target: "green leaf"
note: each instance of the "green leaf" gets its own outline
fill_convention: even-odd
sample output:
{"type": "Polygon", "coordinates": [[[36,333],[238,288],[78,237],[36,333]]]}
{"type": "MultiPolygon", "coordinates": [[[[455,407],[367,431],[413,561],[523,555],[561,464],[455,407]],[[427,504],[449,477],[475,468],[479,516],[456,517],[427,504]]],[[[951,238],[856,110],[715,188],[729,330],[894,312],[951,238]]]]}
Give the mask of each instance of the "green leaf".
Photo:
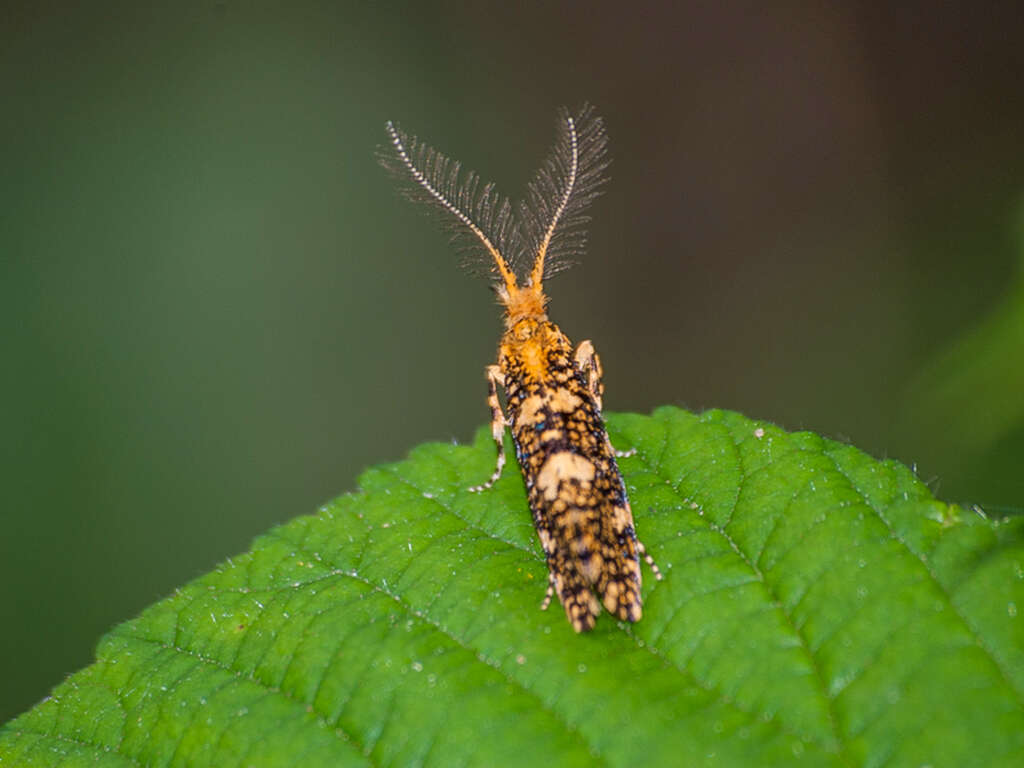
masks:
{"type": "Polygon", "coordinates": [[[358,491],[264,535],[253,547],[105,636],[96,663],[72,676],[43,703],[0,729],[0,766],[90,766],[603,765],[1012,766],[1024,762],[1024,607],[1024,518],[995,520],[936,501],[907,468],[808,433],[792,433],[724,411],[695,415],[667,407],[650,416],[609,415],[612,440],[639,452],[621,461],[639,533],[665,573],[665,581],[645,580],[644,619],[626,626],[604,614],[591,634],[575,635],[560,609],[539,612],[547,575],[518,474],[509,471],[489,493],[471,494],[465,488],[488,476],[495,454],[484,429],[473,446],[421,445],[407,461],[366,471],[358,491]]]}

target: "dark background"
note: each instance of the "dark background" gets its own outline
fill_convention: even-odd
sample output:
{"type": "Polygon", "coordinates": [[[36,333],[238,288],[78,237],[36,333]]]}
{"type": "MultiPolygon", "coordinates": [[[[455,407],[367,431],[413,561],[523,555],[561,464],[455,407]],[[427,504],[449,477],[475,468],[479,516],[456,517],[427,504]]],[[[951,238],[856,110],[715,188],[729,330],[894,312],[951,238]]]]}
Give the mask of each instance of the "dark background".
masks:
{"type": "Polygon", "coordinates": [[[555,109],[591,100],[606,119],[614,158],[611,183],[595,207],[590,250],[582,265],[551,283],[552,315],[573,339],[592,338],[605,361],[608,409],[646,412],[660,404],[727,408],[840,439],[913,465],[940,497],[996,510],[1021,507],[1024,496],[1024,259],[1024,30],[1015,3],[781,4],[687,3],[632,7],[619,3],[280,4],[184,2],[146,7],[102,3],[5,5],[0,17],[0,76],[2,80],[0,218],[2,505],[0,516],[0,722],[29,707],[69,672],[88,664],[100,634],[247,545],[253,536],[355,487],[359,471],[429,440],[467,440],[487,417],[483,369],[494,357],[500,317],[485,284],[462,273],[437,228],[398,196],[372,155],[392,118],[518,197],[553,140],[555,109]]]}

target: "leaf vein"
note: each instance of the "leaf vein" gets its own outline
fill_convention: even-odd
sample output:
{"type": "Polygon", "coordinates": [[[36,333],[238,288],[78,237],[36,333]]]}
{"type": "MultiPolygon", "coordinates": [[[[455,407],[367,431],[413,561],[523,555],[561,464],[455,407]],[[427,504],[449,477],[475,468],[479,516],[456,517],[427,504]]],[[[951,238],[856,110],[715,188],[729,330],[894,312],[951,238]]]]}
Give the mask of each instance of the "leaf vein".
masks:
{"type": "Polygon", "coordinates": [[[893,524],[883,510],[873,504],[870,498],[844,469],[841,463],[829,449],[823,452],[832,461],[838,473],[845,478],[850,488],[856,492],[889,530],[891,535],[916,558],[920,561],[934,584],[944,597],[954,615],[960,620],[973,637],[975,642],[986,654],[1008,687],[1013,693],[1018,706],[1024,711],[1024,691],[1020,690],[1008,670],[1008,662],[993,648],[986,642],[981,633],[958,607],[951,594],[936,573],[924,553],[916,550],[896,530],[893,524]]]}

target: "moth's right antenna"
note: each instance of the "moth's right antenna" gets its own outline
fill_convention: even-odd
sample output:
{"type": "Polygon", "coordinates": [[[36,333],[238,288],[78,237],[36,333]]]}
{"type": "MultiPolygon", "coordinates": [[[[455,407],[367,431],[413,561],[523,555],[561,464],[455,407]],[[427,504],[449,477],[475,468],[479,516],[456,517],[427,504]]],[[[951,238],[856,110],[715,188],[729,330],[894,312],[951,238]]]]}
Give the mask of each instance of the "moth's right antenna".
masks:
{"type": "Polygon", "coordinates": [[[529,284],[539,286],[544,279],[572,265],[574,258],[582,254],[586,240],[587,210],[607,180],[606,171],[609,164],[608,141],[603,122],[590,105],[584,105],[575,117],[563,108],[559,113],[557,141],[550,154],[529,185],[527,198],[518,206],[525,244],[533,261],[529,284]]]}

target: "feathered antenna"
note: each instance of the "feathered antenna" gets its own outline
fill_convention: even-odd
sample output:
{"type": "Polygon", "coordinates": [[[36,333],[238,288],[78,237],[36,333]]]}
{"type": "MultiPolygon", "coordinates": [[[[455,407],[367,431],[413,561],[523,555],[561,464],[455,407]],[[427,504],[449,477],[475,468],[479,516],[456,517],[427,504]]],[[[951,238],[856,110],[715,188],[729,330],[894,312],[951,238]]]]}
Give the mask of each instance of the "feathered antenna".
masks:
{"type": "Polygon", "coordinates": [[[539,287],[545,279],[573,265],[575,258],[583,252],[587,234],[583,227],[590,219],[584,211],[600,193],[607,178],[604,173],[611,162],[607,150],[608,141],[601,118],[594,115],[591,105],[584,105],[575,118],[564,108],[559,111],[558,136],[554,148],[529,185],[527,199],[517,205],[521,229],[521,239],[530,250],[534,261],[529,284],[539,287]]]}
{"type": "Polygon", "coordinates": [[[485,267],[489,274],[498,273],[506,291],[517,288],[517,281],[506,255],[522,250],[515,240],[520,236],[513,222],[512,207],[507,199],[496,193],[494,184],[488,182],[478,193],[479,177],[471,171],[462,178],[461,165],[413,137],[405,134],[390,120],[386,125],[394,152],[383,151],[378,154],[382,165],[411,182],[404,190],[407,197],[413,201],[429,203],[449,214],[445,221],[455,240],[466,253],[465,264],[471,268],[485,267]]]}

